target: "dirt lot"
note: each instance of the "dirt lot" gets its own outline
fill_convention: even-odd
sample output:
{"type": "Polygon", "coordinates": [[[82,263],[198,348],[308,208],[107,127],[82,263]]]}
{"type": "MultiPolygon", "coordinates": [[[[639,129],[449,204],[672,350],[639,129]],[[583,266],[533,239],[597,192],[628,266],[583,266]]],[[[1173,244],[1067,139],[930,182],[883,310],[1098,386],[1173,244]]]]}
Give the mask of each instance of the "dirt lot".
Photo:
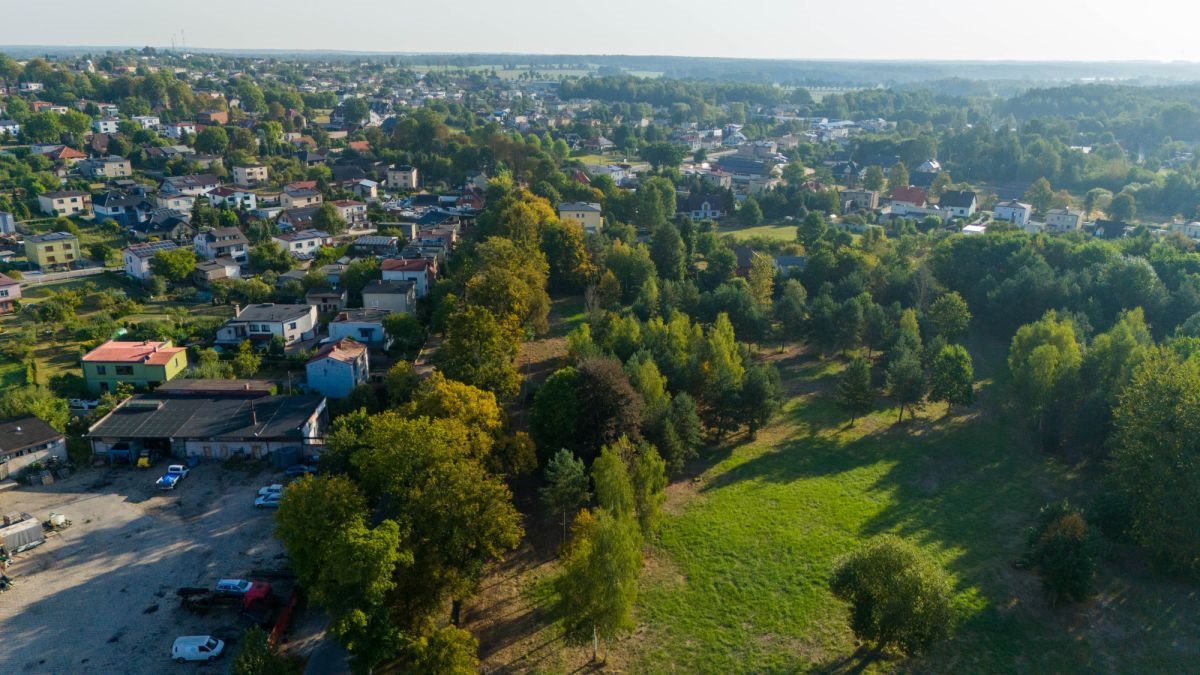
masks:
{"type": "MultiPolygon", "coordinates": [[[[123,468],[87,470],[51,486],[17,489],[0,493],[0,512],[25,511],[44,521],[51,510],[66,515],[74,525],[35,549],[20,554],[8,572],[16,587],[0,596],[0,673],[162,673],[184,668],[168,661],[171,642],[179,635],[211,634],[235,642],[247,626],[235,608],[221,608],[197,617],[180,608],[174,591],[181,586],[211,586],[221,577],[250,577],[252,570],[271,570],[283,567],[281,546],[271,535],[271,512],[252,507],[258,487],[283,478],[265,471],[230,470],[215,464],[197,466],[173,493],[156,490],[153,483],[166,464],[147,470],[123,468]]],[[[212,665],[187,664],[211,673],[229,671],[229,658],[212,665]]]]}

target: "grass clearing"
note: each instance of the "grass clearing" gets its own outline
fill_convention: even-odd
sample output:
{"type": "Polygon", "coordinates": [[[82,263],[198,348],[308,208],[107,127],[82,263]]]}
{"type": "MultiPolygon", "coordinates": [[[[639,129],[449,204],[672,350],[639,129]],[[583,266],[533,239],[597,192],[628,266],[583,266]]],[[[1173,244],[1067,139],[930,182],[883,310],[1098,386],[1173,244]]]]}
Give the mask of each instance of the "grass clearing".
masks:
{"type": "Polygon", "coordinates": [[[718,230],[719,236],[731,235],[738,241],[754,238],[765,238],[787,242],[795,242],[797,226],[789,224],[771,224],[751,227],[721,225],[718,230]]]}

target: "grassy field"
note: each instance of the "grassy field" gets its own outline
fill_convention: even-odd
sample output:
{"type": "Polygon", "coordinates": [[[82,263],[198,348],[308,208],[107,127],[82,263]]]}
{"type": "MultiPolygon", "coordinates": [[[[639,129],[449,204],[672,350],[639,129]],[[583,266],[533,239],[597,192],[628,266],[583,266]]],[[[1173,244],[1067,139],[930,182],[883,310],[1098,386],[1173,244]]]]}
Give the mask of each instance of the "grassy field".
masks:
{"type": "Polygon", "coordinates": [[[748,227],[722,225],[718,230],[718,235],[732,235],[736,240],[741,240],[758,237],[762,237],[789,242],[795,242],[797,226],[784,224],[773,224],[748,227]]]}
{"type": "MultiPolygon", "coordinates": [[[[1054,609],[1045,602],[1035,575],[1015,568],[1028,528],[1042,504],[1068,496],[1084,505],[1095,479],[1038,452],[1002,405],[1004,346],[975,347],[979,403],[973,408],[948,414],[943,405],[928,405],[914,421],[895,424],[897,411],[881,399],[877,411],[849,426],[829,395],[843,365],[794,352],[764,355],[779,362],[789,400],[776,421],[751,442],[736,443],[696,463],[694,477],[678,480],[668,488],[667,516],[658,541],[648,548],[634,633],[613,645],[606,671],[650,673],[936,672],[1189,672],[1200,657],[1200,594],[1194,586],[1151,577],[1137,556],[1121,550],[1103,564],[1097,596],[1085,605],[1054,609]],[[854,643],[845,608],[827,590],[833,561],[882,532],[907,537],[936,557],[953,577],[958,625],[951,639],[920,660],[876,655],[854,643]]],[[[527,544],[486,582],[470,627],[480,635],[485,668],[492,672],[576,672],[586,668],[590,649],[564,646],[552,619],[555,534],[550,543],[527,544]]]]}

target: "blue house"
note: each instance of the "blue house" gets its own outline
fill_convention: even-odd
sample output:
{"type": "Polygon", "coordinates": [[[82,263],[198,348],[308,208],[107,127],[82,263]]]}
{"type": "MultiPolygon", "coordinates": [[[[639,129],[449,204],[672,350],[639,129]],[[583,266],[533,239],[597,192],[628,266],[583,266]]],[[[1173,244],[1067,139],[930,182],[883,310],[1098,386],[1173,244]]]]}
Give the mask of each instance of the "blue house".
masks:
{"type": "Polygon", "coordinates": [[[367,382],[369,374],[368,350],[366,346],[348,338],[343,338],[324,346],[306,365],[307,385],[312,390],[332,399],[345,398],[356,386],[367,382]]]}

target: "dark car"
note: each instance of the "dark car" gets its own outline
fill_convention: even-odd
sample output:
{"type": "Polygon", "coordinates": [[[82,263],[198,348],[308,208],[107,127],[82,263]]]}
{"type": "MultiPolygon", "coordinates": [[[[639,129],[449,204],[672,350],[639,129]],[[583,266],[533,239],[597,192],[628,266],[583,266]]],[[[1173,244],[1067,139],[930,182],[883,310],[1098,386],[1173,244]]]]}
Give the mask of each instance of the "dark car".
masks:
{"type": "Polygon", "coordinates": [[[290,477],[301,477],[307,475],[319,473],[317,467],[313,465],[297,464],[288,467],[285,471],[286,475],[290,477]]]}

